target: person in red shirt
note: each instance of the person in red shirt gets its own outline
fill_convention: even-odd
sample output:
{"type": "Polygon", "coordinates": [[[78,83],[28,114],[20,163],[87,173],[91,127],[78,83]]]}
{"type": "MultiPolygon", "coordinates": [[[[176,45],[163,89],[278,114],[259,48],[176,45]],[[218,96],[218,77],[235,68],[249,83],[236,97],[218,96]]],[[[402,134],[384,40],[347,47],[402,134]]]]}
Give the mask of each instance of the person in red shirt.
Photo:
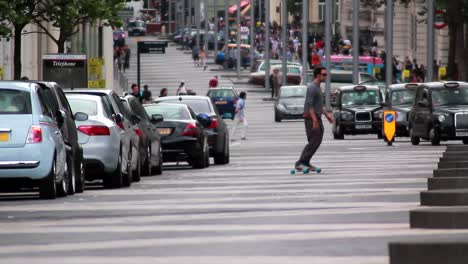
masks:
{"type": "Polygon", "coordinates": [[[218,86],[218,76],[215,76],[209,80],[209,88],[217,88],[218,86]]]}

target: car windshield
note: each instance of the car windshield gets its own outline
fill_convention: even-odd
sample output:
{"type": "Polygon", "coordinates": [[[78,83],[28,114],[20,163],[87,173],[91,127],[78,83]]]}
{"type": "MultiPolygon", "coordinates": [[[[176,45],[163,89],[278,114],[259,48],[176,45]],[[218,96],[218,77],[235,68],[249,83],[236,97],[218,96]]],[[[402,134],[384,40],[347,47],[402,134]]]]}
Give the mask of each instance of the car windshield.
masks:
{"type": "Polygon", "coordinates": [[[156,104],[158,105],[145,105],[144,107],[148,115],[151,116],[155,114],[159,114],[163,116],[165,121],[166,120],[190,120],[191,118],[190,114],[184,106],[174,105],[160,104],[156,104]]]}
{"type": "Polygon", "coordinates": [[[334,83],[347,83],[352,84],[353,82],[353,78],[352,74],[342,73],[332,73],[331,76],[331,82],[334,83]]]}
{"type": "Polygon", "coordinates": [[[280,96],[281,98],[298,97],[305,97],[306,95],[306,87],[291,87],[289,88],[281,88],[280,91],[280,96]]]}
{"type": "Polygon", "coordinates": [[[210,105],[208,100],[198,100],[188,99],[180,101],[177,97],[177,99],[160,101],[157,103],[170,103],[185,104],[189,106],[197,115],[201,113],[204,113],[211,114],[212,112],[210,105]]]}
{"type": "Polygon", "coordinates": [[[89,116],[97,116],[98,111],[97,106],[97,102],[93,100],[92,100],[73,98],[68,97],[68,101],[74,113],[75,112],[81,112],[85,113],[89,116]]]}
{"type": "Polygon", "coordinates": [[[7,89],[0,88],[0,114],[13,114],[17,115],[32,114],[30,93],[26,91],[7,89]]]}
{"type": "Polygon", "coordinates": [[[396,90],[392,92],[391,101],[392,105],[400,105],[411,104],[414,102],[415,94],[415,90],[405,89],[403,90],[396,90]]]}
{"type": "Polygon", "coordinates": [[[223,89],[219,90],[210,90],[208,96],[212,98],[217,97],[233,97],[235,96],[233,91],[231,90],[226,89],[223,89]]]}
{"type": "Polygon", "coordinates": [[[380,100],[378,92],[373,90],[371,91],[367,90],[363,91],[353,91],[342,92],[341,101],[342,106],[346,106],[367,105],[375,105],[380,103],[380,100]]]}
{"type": "Polygon", "coordinates": [[[468,105],[468,88],[464,88],[458,87],[460,88],[456,88],[436,89],[432,90],[432,101],[434,106],[449,105],[468,105]]]}
{"type": "Polygon", "coordinates": [[[288,72],[298,74],[300,73],[300,71],[299,67],[288,67],[288,72]]]}
{"type": "MultiPolygon", "coordinates": [[[[262,64],[259,70],[261,71],[265,71],[266,69],[266,63],[262,63],[262,64]]],[[[270,67],[274,65],[278,65],[282,63],[280,62],[270,62],[270,67]]]]}
{"type": "Polygon", "coordinates": [[[144,25],[143,21],[131,21],[133,22],[129,22],[128,27],[143,27],[144,25]]]}

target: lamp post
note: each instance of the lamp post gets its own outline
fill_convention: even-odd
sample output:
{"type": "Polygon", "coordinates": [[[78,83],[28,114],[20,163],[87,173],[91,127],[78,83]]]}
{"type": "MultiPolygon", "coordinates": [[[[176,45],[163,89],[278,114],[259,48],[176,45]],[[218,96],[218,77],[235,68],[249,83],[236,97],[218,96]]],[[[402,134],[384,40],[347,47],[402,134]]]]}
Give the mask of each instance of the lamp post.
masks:
{"type": "Polygon", "coordinates": [[[356,85],[359,83],[359,15],[360,1],[358,0],[353,0],[353,41],[352,45],[353,57],[353,84],[356,85]]]}
{"type": "Polygon", "coordinates": [[[237,52],[236,67],[237,77],[239,80],[240,76],[241,58],[241,48],[240,50],[241,44],[241,27],[240,8],[241,8],[240,1],[242,0],[236,0],[237,6],[237,14],[236,18],[237,28],[237,52]]]}
{"type": "Polygon", "coordinates": [[[393,59],[392,61],[393,53],[393,41],[392,43],[393,37],[393,10],[394,8],[393,1],[387,1],[386,10],[386,45],[385,73],[385,79],[387,87],[392,84],[393,78],[393,59]]]}
{"type": "MultiPolygon", "coordinates": [[[[331,34],[332,12],[332,5],[334,0],[326,0],[325,17],[325,51],[326,67],[327,73],[330,73],[330,66],[331,46],[331,34]]],[[[325,95],[326,108],[329,109],[330,107],[330,102],[331,86],[330,88],[331,83],[330,74],[327,74],[326,80],[325,91],[325,95]]]]}
{"type": "Polygon", "coordinates": [[[287,2],[286,0],[282,0],[281,3],[281,24],[282,30],[281,28],[282,48],[282,85],[285,86],[287,81],[287,29],[287,21],[288,23],[287,14],[287,2]]]}
{"type": "Polygon", "coordinates": [[[270,90],[270,82],[269,78],[270,74],[270,1],[265,1],[265,45],[264,59],[265,61],[265,87],[270,90]]]}
{"type": "Polygon", "coordinates": [[[427,20],[427,68],[426,81],[429,82],[433,81],[434,61],[434,22],[435,18],[434,17],[434,0],[426,0],[427,6],[427,15],[428,13],[427,20]]]}
{"type": "Polygon", "coordinates": [[[254,10],[254,6],[255,0],[251,0],[250,7],[250,49],[250,65],[251,69],[253,67],[254,59],[255,44],[254,40],[255,26],[254,28],[255,21],[254,10]]]}
{"type": "Polygon", "coordinates": [[[302,59],[301,57],[302,63],[303,75],[302,77],[304,86],[305,85],[307,85],[308,79],[307,71],[308,67],[308,53],[307,55],[308,47],[308,32],[309,10],[309,0],[303,0],[302,21],[302,59]]]}

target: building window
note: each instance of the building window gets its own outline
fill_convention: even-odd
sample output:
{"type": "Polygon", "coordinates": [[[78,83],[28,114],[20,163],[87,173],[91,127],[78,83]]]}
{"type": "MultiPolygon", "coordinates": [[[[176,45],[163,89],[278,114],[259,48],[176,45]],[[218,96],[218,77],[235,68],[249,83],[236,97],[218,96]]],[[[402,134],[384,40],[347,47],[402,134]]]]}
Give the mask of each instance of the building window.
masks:
{"type": "MultiPolygon", "coordinates": [[[[319,16],[319,21],[321,22],[325,20],[325,12],[326,0],[319,0],[318,6],[319,16]]],[[[340,21],[340,5],[339,1],[341,0],[336,0],[335,5],[333,8],[334,12],[334,17],[337,23],[338,22],[340,21]]]]}

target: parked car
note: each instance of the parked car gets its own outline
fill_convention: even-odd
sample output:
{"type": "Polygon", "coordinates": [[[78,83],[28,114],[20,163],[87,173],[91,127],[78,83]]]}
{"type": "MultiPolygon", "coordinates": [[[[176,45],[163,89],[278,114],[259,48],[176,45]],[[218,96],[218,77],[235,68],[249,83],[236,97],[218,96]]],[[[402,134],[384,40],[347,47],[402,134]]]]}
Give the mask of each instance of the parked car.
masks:
{"type": "MultiPolygon", "coordinates": [[[[70,181],[68,185],[69,189],[67,193],[71,195],[76,192],[80,193],[84,191],[85,178],[83,160],[83,152],[78,142],[78,138],[77,129],[71,108],[62,89],[56,82],[29,81],[40,85],[50,100],[50,106],[53,112],[59,113],[63,118],[64,122],[59,123],[59,127],[67,149],[67,163],[69,179],[70,181]]],[[[82,117],[81,121],[85,121],[82,117]]]]}
{"type": "Polygon", "coordinates": [[[133,21],[129,21],[127,27],[128,35],[131,36],[139,35],[140,36],[145,36],[147,31],[146,28],[145,22],[140,20],[131,20],[133,21]]]}
{"type": "Polygon", "coordinates": [[[139,101],[139,99],[132,95],[127,95],[121,98],[124,105],[126,114],[123,114],[133,121],[135,131],[139,138],[139,156],[138,154],[139,165],[142,169],[140,175],[149,176],[153,174],[160,175],[162,172],[162,152],[160,135],[156,126],[152,121],[139,101]]]}
{"type": "MultiPolygon", "coordinates": [[[[50,103],[50,94],[45,91],[43,87],[35,83],[7,81],[0,83],[0,182],[0,188],[6,190],[17,190],[23,187],[39,187],[40,198],[53,199],[59,196],[65,196],[68,192],[69,177],[67,163],[67,148],[59,127],[65,122],[65,118],[61,111],[55,111],[50,103]]],[[[76,112],[74,116],[75,120],[84,120],[88,117],[82,113],[76,112]]]]}
{"type": "MultiPolygon", "coordinates": [[[[288,83],[293,84],[300,84],[301,80],[301,76],[302,68],[301,64],[294,62],[287,62],[288,71],[287,75],[288,83]],[[292,66],[295,69],[291,69],[292,66]]],[[[264,85],[265,81],[265,76],[266,66],[265,61],[261,61],[259,66],[257,70],[251,73],[249,81],[251,83],[260,85],[264,85]]],[[[270,60],[270,75],[275,67],[279,67],[281,73],[282,60],[270,60]]]]}
{"type": "Polygon", "coordinates": [[[207,95],[211,100],[213,105],[215,105],[219,115],[226,119],[231,119],[233,120],[235,116],[236,104],[239,98],[236,90],[232,87],[222,87],[218,88],[212,88],[208,90],[207,95]]]}
{"type": "Polygon", "coordinates": [[[161,140],[164,162],[176,162],[185,161],[195,168],[201,169],[209,166],[209,158],[208,135],[203,126],[209,126],[212,121],[207,115],[201,114],[197,116],[193,110],[188,105],[182,104],[158,103],[160,104],[146,104],[144,107],[147,113],[151,118],[152,122],[157,124],[158,129],[161,136],[161,140]]]}
{"type": "Polygon", "coordinates": [[[378,138],[382,138],[382,118],[383,112],[381,103],[383,102],[383,96],[378,86],[368,86],[356,85],[354,86],[343,86],[337,89],[337,101],[332,105],[335,107],[334,116],[334,120],[332,130],[334,139],[344,139],[344,135],[369,134],[377,134],[378,138]]]}
{"type": "Polygon", "coordinates": [[[307,89],[307,87],[303,85],[298,86],[282,86],[280,90],[280,94],[278,99],[275,103],[274,107],[275,111],[275,122],[280,122],[284,119],[302,119],[304,112],[304,106],[307,89]]]}
{"type": "Polygon", "coordinates": [[[201,114],[207,114],[211,119],[210,125],[206,126],[205,129],[208,135],[208,143],[210,152],[210,156],[214,157],[215,164],[225,164],[229,163],[229,131],[227,125],[218,113],[216,109],[213,105],[210,98],[205,96],[192,96],[189,95],[185,96],[171,96],[159,98],[154,103],[173,103],[186,104],[194,111],[197,116],[201,114]]]}
{"type": "Polygon", "coordinates": [[[137,159],[138,155],[139,139],[134,130],[131,121],[125,118],[122,112],[124,107],[118,96],[114,91],[110,90],[74,89],[76,90],[66,90],[66,95],[71,107],[75,111],[81,111],[89,115],[89,120],[82,122],[77,122],[79,142],[83,148],[83,155],[85,163],[85,169],[86,179],[91,181],[96,179],[103,180],[103,184],[105,188],[119,188],[123,186],[130,186],[133,180],[133,173],[137,168],[137,159]]]}
{"type": "Polygon", "coordinates": [[[432,145],[439,145],[441,140],[462,140],[464,144],[468,144],[468,83],[462,82],[434,82],[428,83],[420,84],[416,92],[414,103],[409,113],[409,132],[412,145],[418,145],[421,138],[430,141],[432,145]]]}
{"type": "MultiPolygon", "coordinates": [[[[336,92],[339,87],[353,85],[353,71],[339,70],[330,70],[330,88],[331,94],[330,101],[333,102],[336,100],[336,92]]],[[[373,76],[365,72],[359,72],[359,78],[358,83],[365,86],[373,85],[375,84],[371,83],[377,81],[373,76]]],[[[325,81],[321,85],[322,92],[325,92],[327,88],[325,81]]],[[[381,83],[377,84],[385,94],[385,90],[381,83]]],[[[309,80],[313,80],[313,73],[310,73],[309,80]]]]}
{"type": "Polygon", "coordinates": [[[408,118],[409,112],[414,103],[416,91],[419,85],[418,83],[406,83],[402,84],[394,84],[389,86],[385,102],[385,106],[390,108],[396,112],[396,136],[409,136],[408,123],[408,118]]]}

